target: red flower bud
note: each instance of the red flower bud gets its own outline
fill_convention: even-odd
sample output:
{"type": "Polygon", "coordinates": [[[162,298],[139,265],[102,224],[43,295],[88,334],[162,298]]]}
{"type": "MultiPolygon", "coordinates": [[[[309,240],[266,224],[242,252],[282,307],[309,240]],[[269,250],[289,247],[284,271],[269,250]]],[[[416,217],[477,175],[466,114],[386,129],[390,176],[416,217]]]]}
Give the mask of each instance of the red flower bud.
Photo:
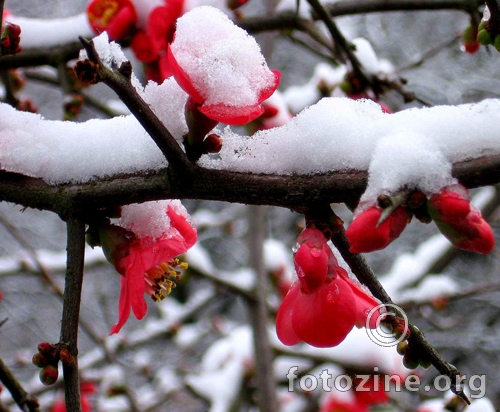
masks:
{"type": "Polygon", "coordinates": [[[49,386],[53,384],[57,381],[58,377],[58,368],[52,365],[48,365],[41,369],[39,375],[40,380],[44,386],[49,386]]]}
{"type": "Polygon", "coordinates": [[[213,134],[209,134],[204,140],[203,143],[204,149],[205,149],[207,153],[218,153],[221,151],[222,147],[222,140],[220,136],[216,134],[212,133],[213,134]]]}
{"type": "Polygon", "coordinates": [[[61,362],[65,365],[70,366],[75,365],[76,363],[76,361],[73,355],[69,352],[67,348],[63,347],[60,350],[59,354],[61,362]]]}
{"type": "Polygon", "coordinates": [[[356,217],[346,231],[346,235],[350,244],[350,252],[357,253],[369,252],[382,249],[388,245],[401,234],[408,222],[408,216],[405,210],[402,206],[397,207],[380,225],[378,223],[384,210],[376,206],[371,206],[356,217]]]}
{"type": "Polygon", "coordinates": [[[32,363],[36,366],[40,368],[42,368],[48,365],[48,363],[47,359],[44,355],[40,353],[37,353],[33,355],[32,359],[32,363]]]}

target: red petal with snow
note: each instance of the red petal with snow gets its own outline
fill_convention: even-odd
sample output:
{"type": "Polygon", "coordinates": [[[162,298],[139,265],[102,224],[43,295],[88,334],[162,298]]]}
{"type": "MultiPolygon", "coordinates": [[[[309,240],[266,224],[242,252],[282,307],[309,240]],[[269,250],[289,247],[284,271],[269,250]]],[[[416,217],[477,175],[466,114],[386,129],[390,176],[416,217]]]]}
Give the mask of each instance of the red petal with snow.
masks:
{"type": "Polygon", "coordinates": [[[172,72],[175,79],[179,85],[186,93],[190,95],[192,99],[196,101],[197,103],[202,104],[205,100],[201,95],[199,91],[195,88],[191,81],[189,77],[179,65],[172,52],[171,47],[168,47],[167,54],[168,64],[172,72]]]}
{"type": "Polygon", "coordinates": [[[280,83],[281,79],[281,72],[277,70],[271,70],[274,75],[274,81],[272,85],[265,89],[261,90],[259,96],[258,103],[261,103],[272,95],[278,87],[280,83]]]}

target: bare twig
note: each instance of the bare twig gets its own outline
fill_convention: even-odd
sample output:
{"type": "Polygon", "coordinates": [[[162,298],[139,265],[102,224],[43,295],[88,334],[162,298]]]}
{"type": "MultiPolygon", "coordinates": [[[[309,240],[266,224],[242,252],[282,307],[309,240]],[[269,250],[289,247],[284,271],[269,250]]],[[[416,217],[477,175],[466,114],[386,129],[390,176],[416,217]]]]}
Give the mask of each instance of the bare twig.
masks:
{"type": "Polygon", "coordinates": [[[2,360],[0,358],[0,380],[10,392],[14,400],[22,411],[27,412],[39,412],[39,407],[38,400],[27,393],[2,360]]]}
{"type": "Polygon", "coordinates": [[[132,72],[132,68],[130,62],[124,62],[118,70],[111,70],[103,64],[93,44],[93,42],[80,38],[90,60],[99,66],[99,79],[114,90],[123,102],[132,112],[160,149],[168,161],[169,165],[175,169],[180,173],[189,171],[195,167],[188,159],[186,155],[175,139],[146,102],[140,96],[132,84],[130,77],[132,72]]]}
{"type": "Polygon", "coordinates": [[[68,350],[75,360],[74,364],[63,363],[63,368],[66,406],[67,410],[74,412],[81,412],[81,403],[79,379],[78,366],[78,328],[83,276],[85,245],[85,223],[80,219],[75,217],[68,220],[67,225],[67,265],[62,319],[61,328],[60,343],[66,346],[68,350]]]}

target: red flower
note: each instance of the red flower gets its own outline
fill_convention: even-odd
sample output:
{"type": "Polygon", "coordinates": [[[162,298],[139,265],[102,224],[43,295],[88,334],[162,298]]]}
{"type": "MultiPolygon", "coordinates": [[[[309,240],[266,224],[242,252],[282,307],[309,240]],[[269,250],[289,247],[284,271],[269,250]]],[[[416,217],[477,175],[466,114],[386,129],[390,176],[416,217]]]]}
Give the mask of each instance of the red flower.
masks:
{"type": "Polygon", "coordinates": [[[281,76],[280,72],[268,69],[254,39],[231,22],[227,16],[218,10],[210,7],[198,7],[187,13],[178,20],[175,38],[168,50],[168,59],[169,65],[177,82],[199,106],[199,111],[211,119],[231,125],[243,125],[253,120],[264,112],[262,102],[271,96],[278,86],[281,76]],[[194,34],[192,27],[196,27],[199,34],[194,34]]]}
{"type": "MultiPolygon", "coordinates": [[[[92,403],[90,396],[95,393],[96,393],[97,389],[95,384],[90,382],[82,382],[80,386],[81,394],[81,406],[82,412],[90,412],[93,410],[92,403]]],[[[57,399],[51,408],[51,412],[66,412],[66,405],[64,399],[57,399]]]]}
{"type": "Polygon", "coordinates": [[[131,308],[137,319],[142,319],[148,310],[144,297],[145,292],[155,301],[163,300],[175,285],[169,278],[177,276],[176,266],[184,267],[174,258],[187,251],[197,240],[196,230],[179,210],[180,205],[174,208],[170,204],[167,209],[166,214],[170,220],[170,225],[154,236],[144,234],[144,228],[154,228],[157,223],[147,215],[143,220],[139,216],[136,223],[128,224],[128,228],[133,227],[131,231],[118,226],[110,225],[99,230],[100,240],[107,258],[115,267],[118,272],[122,275],[118,322],[111,328],[111,334],[119,332],[129,317],[131,308]],[[139,234],[135,233],[135,226],[140,230],[139,234]]]}
{"type": "Polygon", "coordinates": [[[355,253],[363,253],[383,249],[401,234],[408,222],[408,216],[405,210],[402,206],[397,207],[379,226],[378,224],[379,220],[384,210],[376,206],[371,206],[358,215],[345,232],[350,244],[350,252],[355,253]]]}
{"type": "MultiPolygon", "coordinates": [[[[172,40],[175,29],[175,23],[178,17],[182,15],[184,0],[172,0],[167,2],[165,6],[161,6],[154,8],[148,16],[147,27],[137,32],[134,36],[130,45],[135,55],[140,61],[148,63],[154,62],[162,56],[166,56],[167,44],[172,40]]],[[[160,80],[163,80],[167,77],[164,77],[160,80]]],[[[158,72],[162,75],[164,73],[158,72]]]]}
{"type": "Polygon", "coordinates": [[[137,21],[137,16],[135,8],[133,4],[130,0],[91,0],[87,7],[87,15],[91,26],[96,33],[107,31],[108,35],[111,40],[122,40],[130,33],[137,21]]]}
{"type": "Polygon", "coordinates": [[[390,399],[387,393],[385,385],[385,377],[378,375],[370,375],[367,381],[362,384],[361,379],[362,378],[354,379],[354,383],[353,387],[355,391],[355,395],[357,400],[361,403],[368,406],[378,404],[383,404],[389,402],[390,399]]]}
{"type": "Polygon", "coordinates": [[[322,405],[320,412],[369,412],[369,409],[367,405],[356,400],[342,400],[335,397],[331,396],[329,400],[322,405]]]}
{"type": "Polygon", "coordinates": [[[480,211],[470,208],[467,189],[460,185],[455,185],[443,189],[440,193],[432,195],[427,203],[428,212],[443,235],[456,247],[469,251],[485,254],[492,252],[495,242],[493,232],[490,226],[482,217],[480,211]]]}
{"type": "Polygon", "coordinates": [[[328,347],[335,346],[342,342],[355,325],[364,326],[366,322],[366,316],[368,311],[378,304],[375,299],[366,294],[363,289],[348,277],[347,272],[340,268],[321,231],[314,228],[309,228],[304,230],[298,238],[298,248],[295,253],[294,260],[298,281],[293,283],[278,312],[276,323],[278,337],[286,345],[293,345],[303,341],[313,346],[320,347],[328,347]]]}

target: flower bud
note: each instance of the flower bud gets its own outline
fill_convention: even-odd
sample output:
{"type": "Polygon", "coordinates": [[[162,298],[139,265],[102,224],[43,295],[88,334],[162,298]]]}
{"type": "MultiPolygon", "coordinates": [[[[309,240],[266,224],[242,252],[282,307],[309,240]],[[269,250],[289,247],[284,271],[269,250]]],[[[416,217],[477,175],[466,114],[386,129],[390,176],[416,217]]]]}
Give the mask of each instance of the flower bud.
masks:
{"type": "Polygon", "coordinates": [[[404,355],[408,346],[408,341],[406,340],[402,340],[404,341],[399,342],[397,346],[397,351],[400,355],[404,355]]]}
{"type": "Polygon", "coordinates": [[[71,354],[67,348],[63,347],[60,349],[59,356],[61,361],[64,365],[68,366],[72,366],[76,364],[76,362],[75,357],[71,354]]]}
{"type": "Polygon", "coordinates": [[[48,363],[47,359],[44,355],[40,353],[37,353],[33,355],[32,359],[32,363],[36,366],[40,368],[42,368],[48,365],[48,363]]]}
{"type": "Polygon", "coordinates": [[[222,148],[222,140],[219,135],[213,133],[209,135],[204,139],[203,144],[204,148],[207,153],[219,153],[222,148]]]}
{"type": "Polygon", "coordinates": [[[485,29],[478,31],[477,40],[478,42],[485,46],[491,44],[492,40],[491,34],[485,29]]]}
{"type": "Polygon", "coordinates": [[[53,356],[55,350],[54,346],[47,342],[43,342],[39,343],[37,348],[39,353],[46,356],[48,355],[53,356]]]}
{"type": "Polygon", "coordinates": [[[403,358],[403,364],[406,368],[411,369],[416,369],[419,365],[419,361],[414,359],[410,354],[405,354],[403,358]]]}
{"type": "Polygon", "coordinates": [[[39,375],[40,380],[44,386],[49,386],[53,384],[57,381],[58,377],[58,368],[52,365],[48,365],[41,369],[39,375]]]}

